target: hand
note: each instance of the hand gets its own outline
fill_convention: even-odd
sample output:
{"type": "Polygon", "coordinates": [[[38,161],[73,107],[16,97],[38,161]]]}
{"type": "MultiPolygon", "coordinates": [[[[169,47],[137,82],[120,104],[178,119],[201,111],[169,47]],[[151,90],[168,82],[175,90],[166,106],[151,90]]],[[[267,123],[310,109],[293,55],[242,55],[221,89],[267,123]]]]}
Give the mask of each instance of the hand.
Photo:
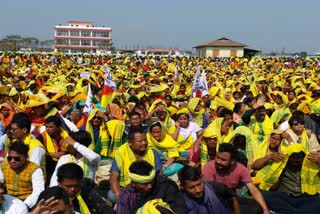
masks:
{"type": "Polygon", "coordinates": [[[44,212],[49,210],[49,213],[53,213],[56,211],[52,210],[51,211],[51,206],[52,207],[58,203],[60,201],[58,200],[53,197],[50,198],[46,200],[42,199],[38,202],[38,203],[36,207],[34,208],[32,212],[29,213],[34,214],[40,214],[44,212]]]}
{"type": "Polygon", "coordinates": [[[102,118],[104,121],[107,117],[105,113],[101,111],[97,111],[96,115],[94,116],[102,118]]]}
{"type": "Polygon", "coordinates": [[[67,137],[63,139],[65,140],[64,141],[69,145],[73,146],[74,145],[76,141],[72,138],[71,137],[67,137]]]}
{"type": "Polygon", "coordinates": [[[283,132],[281,136],[286,140],[287,140],[288,144],[291,144],[293,141],[291,137],[288,133],[284,132],[283,132]]]}
{"type": "Polygon", "coordinates": [[[311,153],[308,155],[308,159],[318,164],[320,164],[320,158],[317,153],[311,153]]]}
{"type": "Polygon", "coordinates": [[[263,212],[263,214],[270,214],[270,213],[269,209],[264,209],[263,212]]]}
{"type": "Polygon", "coordinates": [[[285,156],[277,152],[272,152],[272,153],[268,155],[268,159],[271,160],[278,162],[283,161],[285,158],[285,156]]]}
{"type": "Polygon", "coordinates": [[[180,127],[180,123],[177,121],[175,124],[176,129],[179,129],[180,127]]]}
{"type": "Polygon", "coordinates": [[[57,159],[58,159],[62,156],[65,155],[65,152],[56,152],[52,153],[49,153],[50,157],[57,159]]]}
{"type": "Polygon", "coordinates": [[[258,101],[254,104],[254,108],[256,109],[264,105],[264,104],[266,100],[267,99],[263,96],[261,96],[256,100],[258,101]]]}

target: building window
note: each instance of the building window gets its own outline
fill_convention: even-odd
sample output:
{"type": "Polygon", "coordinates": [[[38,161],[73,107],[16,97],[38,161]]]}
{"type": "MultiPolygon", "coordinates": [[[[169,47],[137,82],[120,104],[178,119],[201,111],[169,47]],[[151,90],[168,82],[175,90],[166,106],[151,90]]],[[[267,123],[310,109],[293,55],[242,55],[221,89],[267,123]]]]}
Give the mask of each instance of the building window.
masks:
{"type": "Polygon", "coordinates": [[[90,46],[91,44],[90,40],[81,40],[81,45],[84,46],[90,46]]]}
{"type": "Polygon", "coordinates": [[[93,37],[109,37],[109,32],[93,32],[93,37]]]}
{"type": "Polygon", "coordinates": [[[81,36],[84,37],[91,37],[91,32],[89,31],[81,31],[81,36]]]}
{"type": "Polygon", "coordinates": [[[70,45],[80,45],[80,40],[70,40],[70,45]]]}
{"type": "Polygon", "coordinates": [[[78,37],[80,35],[79,31],[70,31],[70,36],[73,36],[78,37]]]}
{"type": "Polygon", "coordinates": [[[57,30],[57,35],[60,36],[68,36],[69,34],[68,35],[68,30],[57,30]]]}
{"type": "Polygon", "coordinates": [[[58,45],[68,45],[68,40],[58,39],[56,41],[55,39],[55,44],[58,45]]]}

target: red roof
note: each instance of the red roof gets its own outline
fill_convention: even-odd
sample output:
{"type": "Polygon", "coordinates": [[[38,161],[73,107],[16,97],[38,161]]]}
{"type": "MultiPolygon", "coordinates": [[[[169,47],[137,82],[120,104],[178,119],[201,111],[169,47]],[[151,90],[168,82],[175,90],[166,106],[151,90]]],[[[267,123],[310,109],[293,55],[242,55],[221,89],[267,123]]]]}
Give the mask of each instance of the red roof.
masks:
{"type": "Polygon", "coordinates": [[[224,37],[221,38],[217,40],[211,41],[210,41],[206,43],[199,45],[193,48],[206,47],[246,47],[247,45],[239,43],[240,42],[236,42],[224,37]]]}

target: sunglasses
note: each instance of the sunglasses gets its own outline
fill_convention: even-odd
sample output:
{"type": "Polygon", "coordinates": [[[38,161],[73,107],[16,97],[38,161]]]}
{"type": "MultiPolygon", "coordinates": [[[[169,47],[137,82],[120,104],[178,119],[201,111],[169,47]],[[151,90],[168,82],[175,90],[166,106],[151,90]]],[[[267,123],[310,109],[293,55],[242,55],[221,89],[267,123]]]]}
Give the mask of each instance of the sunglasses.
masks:
{"type": "Polygon", "coordinates": [[[101,120],[103,118],[97,117],[93,117],[92,120],[98,119],[96,120],[101,120]]]}
{"type": "Polygon", "coordinates": [[[300,125],[304,125],[304,122],[301,122],[295,121],[291,124],[294,126],[298,126],[300,123],[300,125]]]}
{"type": "Polygon", "coordinates": [[[22,160],[20,159],[22,158],[18,157],[7,156],[7,161],[9,162],[13,160],[16,162],[20,162],[22,160]]]}

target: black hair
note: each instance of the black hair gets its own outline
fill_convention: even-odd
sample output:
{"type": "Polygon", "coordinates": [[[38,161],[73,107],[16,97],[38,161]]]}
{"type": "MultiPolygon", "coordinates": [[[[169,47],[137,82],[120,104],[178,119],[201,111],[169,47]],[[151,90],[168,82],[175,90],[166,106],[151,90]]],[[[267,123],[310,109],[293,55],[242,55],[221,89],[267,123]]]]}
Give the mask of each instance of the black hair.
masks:
{"type": "Polygon", "coordinates": [[[29,147],[29,146],[20,141],[15,141],[11,143],[10,142],[8,149],[9,151],[13,151],[19,154],[28,155],[29,147]]]}
{"type": "Polygon", "coordinates": [[[82,168],[78,165],[74,163],[68,163],[64,164],[59,167],[57,172],[58,182],[62,182],[65,179],[75,179],[82,180],[83,178],[83,172],[82,168]]]}
{"type": "Polygon", "coordinates": [[[37,84],[36,83],[32,83],[29,87],[30,90],[32,91],[37,88],[38,88],[37,84]]]}
{"type": "Polygon", "coordinates": [[[43,199],[46,200],[52,197],[53,197],[57,200],[63,200],[65,204],[69,205],[70,203],[68,194],[62,188],[58,186],[56,186],[48,188],[41,192],[38,198],[37,203],[41,200],[43,199]]]}
{"type": "Polygon", "coordinates": [[[298,103],[292,103],[291,105],[290,103],[289,109],[296,110],[297,110],[297,109],[299,105],[298,103]]]}
{"type": "Polygon", "coordinates": [[[20,129],[26,128],[28,133],[29,131],[30,133],[31,126],[31,122],[27,114],[23,112],[22,112],[15,114],[11,122],[11,124],[15,123],[20,129]]]}
{"type": "Polygon", "coordinates": [[[299,115],[292,115],[292,116],[289,120],[289,125],[292,126],[294,125],[292,124],[296,121],[301,124],[304,124],[305,122],[304,117],[303,117],[299,115]]]}
{"type": "Polygon", "coordinates": [[[223,143],[219,145],[219,149],[218,151],[222,153],[222,152],[226,152],[230,154],[231,158],[231,160],[234,160],[237,154],[237,151],[234,145],[232,144],[227,143],[223,143]]]}
{"type": "Polygon", "coordinates": [[[170,98],[172,101],[172,96],[170,94],[166,94],[168,95],[165,95],[165,99],[168,98],[170,98]]]}
{"type": "Polygon", "coordinates": [[[241,108],[243,103],[242,102],[238,102],[236,103],[235,104],[233,110],[234,113],[238,113],[239,112],[241,108]]]}
{"type": "Polygon", "coordinates": [[[184,166],[178,173],[178,177],[181,184],[184,186],[187,180],[192,181],[196,181],[202,178],[202,176],[200,170],[194,167],[190,166],[184,166]]]}
{"type": "Polygon", "coordinates": [[[130,142],[134,141],[135,136],[138,132],[140,134],[144,134],[144,133],[143,129],[138,129],[140,128],[136,129],[131,129],[131,130],[128,135],[128,142],[130,142]]]}
{"type": "Polygon", "coordinates": [[[190,119],[190,115],[187,113],[179,113],[178,115],[177,113],[176,119],[178,120],[181,115],[185,115],[188,119],[190,119]]]}
{"type": "Polygon", "coordinates": [[[225,108],[223,109],[222,109],[221,113],[220,111],[219,117],[224,117],[228,115],[231,115],[232,117],[233,113],[231,110],[225,108]]]}
{"type": "Polygon", "coordinates": [[[295,159],[300,159],[305,157],[307,155],[302,151],[297,153],[292,153],[290,156],[290,158],[295,159]]]}
{"type": "Polygon", "coordinates": [[[45,120],[45,124],[52,123],[56,126],[59,127],[61,127],[62,124],[61,119],[60,117],[56,116],[50,116],[45,120]]]}
{"type": "Polygon", "coordinates": [[[137,111],[133,111],[129,114],[129,118],[130,120],[133,116],[138,115],[141,119],[141,117],[140,113],[136,112],[137,111]]]}
{"type": "Polygon", "coordinates": [[[151,132],[153,128],[156,127],[160,127],[162,130],[162,127],[160,123],[161,122],[157,122],[153,124],[152,124],[149,129],[151,132]]]}
{"type": "Polygon", "coordinates": [[[87,148],[91,143],[91,136],[87,131],[83,130],[79,130],[78,132],[70,132],[70,138],[71,136],[74,140],[82,145],[86,146],[87,148]]]}
{"type": "Polygon", "coordinates": [[[144,176],[148,176],[153,168],[153,166],[151,164],[144,160],[138,160],[134,162],[130,165],[129,170],[132,174],[133,173],[144,176]]]}

